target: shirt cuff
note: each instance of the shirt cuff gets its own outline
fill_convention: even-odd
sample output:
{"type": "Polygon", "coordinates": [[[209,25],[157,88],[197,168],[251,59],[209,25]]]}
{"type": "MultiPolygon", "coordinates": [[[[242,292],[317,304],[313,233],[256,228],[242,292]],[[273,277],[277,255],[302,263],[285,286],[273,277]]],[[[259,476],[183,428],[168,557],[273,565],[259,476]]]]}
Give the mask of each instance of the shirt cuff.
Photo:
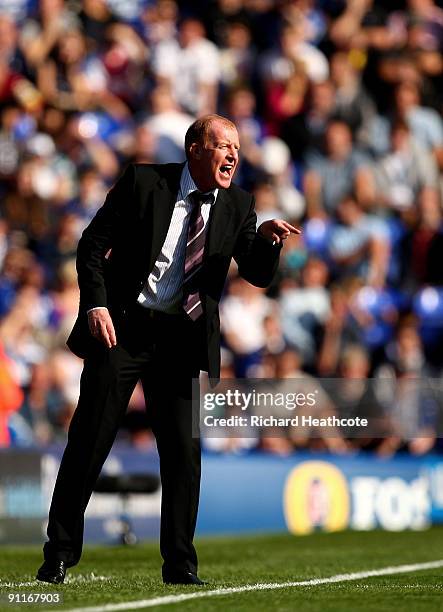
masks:
{"type": "Polygon", "coordinates": [[[96,306],[98,307],[94,307],[87,310],[87,314],[88,313],[95,310],[104,309],[108,310],[108,308],[103,306],[96,306]]]}

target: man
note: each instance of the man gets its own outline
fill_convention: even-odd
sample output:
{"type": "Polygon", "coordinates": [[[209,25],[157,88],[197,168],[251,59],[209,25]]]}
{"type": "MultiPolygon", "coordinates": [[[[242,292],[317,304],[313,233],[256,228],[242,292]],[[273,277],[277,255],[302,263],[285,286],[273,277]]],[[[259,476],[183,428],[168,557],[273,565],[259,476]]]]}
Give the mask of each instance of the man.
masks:
{"type": "Polygon", "coordinates": [[[304,178],[304,191],[306,199],[308,216],[313,217],[329,215],[334,215],[340,200],[354,190],[359,203],[364,206],[371,204],[374,198],[374,183],[371,165],[367,156],[354,146],[351,131],[348,125],[340,120],[332,119],[327,126],[325,134],[325,153],[318,153],[314,151],[307,156],[307,168],[304,178]]]}
{"type": "Polygon", "coordinates": [[[162,500],[160,545],[164,562],[162,571],[164,583],[203,585],[197,574],[197,558],[193,543],[199,496],[200,472],[200,443],[192,434],[192,379],[198,378],[200,369],[207,370],[211,378],[218,379],[220,368],[218,305],[232,256],[237,260],[240,274],[255,285],[267,286],[276,270],[281,243],[292,232],[300,232],[283,220],[270,220],[261,225],[257,234],[253,198],[230,182],[238,165],[239,141],[235,125],[219,115],[210,115],[193,122],[185,137],[187,164],[130,165],[110,192],[104,204],[83,234],[78,246],[77,265],[80,293],[79,316],[67,343],[71,350],[85,359],[78,406],[71,422],[66,449],[60,467],[49,515],[48,540],[44,547],[45,562],[36,574],[39,580],[55,583],[63,582],[67,568],[79,563],[82,548],[84,513],[96,480],[111,447],[137,380],[141,379],[160,457],[162,500]]]}
{"type": "Polygon", "coordinates": [[[155,77],[158,83],[169,86],[173,93],[174,98],[179,101],[182,111],[193,115],[211,112],[215,109],[220,78],[220,51],[214,43],[206,38],[205,27],[201,21],[190,16],[181,22],[177,36],[167,37],[157,43],[152,50],[152,64],[155,77]]]}

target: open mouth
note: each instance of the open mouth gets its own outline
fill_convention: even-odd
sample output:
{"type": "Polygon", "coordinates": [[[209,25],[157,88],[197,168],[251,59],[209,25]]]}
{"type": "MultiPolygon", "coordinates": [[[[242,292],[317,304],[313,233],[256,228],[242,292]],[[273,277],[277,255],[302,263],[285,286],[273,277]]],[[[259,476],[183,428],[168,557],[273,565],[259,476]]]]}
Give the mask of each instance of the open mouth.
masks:
{"type": "Polygon", "coordinates": [[[232,175],[234,168],[234,166],[230,164],[225,164],[220,167],[220,173],[226,178],[230,178],[232,175]]]}

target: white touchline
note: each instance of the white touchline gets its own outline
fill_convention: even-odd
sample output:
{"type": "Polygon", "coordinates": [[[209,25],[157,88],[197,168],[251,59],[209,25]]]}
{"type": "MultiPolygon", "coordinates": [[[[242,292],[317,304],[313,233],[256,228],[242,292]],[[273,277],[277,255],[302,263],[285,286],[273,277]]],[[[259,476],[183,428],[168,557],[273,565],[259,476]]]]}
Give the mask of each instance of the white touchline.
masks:
{"type": "Polygon", "coordinates": [[[343,582],[374,577],[398,574],[443,567],[443,559],[429,562],[388,567],[377,569],[345,574],[340,574],[325,578],[317,578],[301,581],[277,583],[261,583],[229,588],[224,588],[174,595],[162,596],[150,599],[87,607],[68,609],[61,612],[113,612],[140,609],[169,604],[180,603],[188,600],[246,592],[270,590],[292,587],[304,587],[343,582]]]}
{"type": "MultiPolygon", "coordinates": [[[[70,577],[68,575],[66,582],[68,584],[82,583],[98,581],[105,581],[110,580],[110,578],[103,576],[96,575],[92,573],[85,575],[81,574],[70,577]]],[[[0,588],[13,588],[33,586],[42,586],[42,582],[35,579],[34,580],[25,582],[4,582],[0,581],[0,588]]]]}

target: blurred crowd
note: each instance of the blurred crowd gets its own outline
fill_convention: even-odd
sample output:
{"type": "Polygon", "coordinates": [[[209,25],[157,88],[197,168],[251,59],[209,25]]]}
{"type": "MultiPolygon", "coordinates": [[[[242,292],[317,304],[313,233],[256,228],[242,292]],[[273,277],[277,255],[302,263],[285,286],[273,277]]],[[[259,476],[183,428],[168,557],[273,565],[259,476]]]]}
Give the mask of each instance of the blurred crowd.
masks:
{"type": "MultiPolygon", "coordinates": [[[[63,441],[76,403],[82,364],[64,345],[79,306],[74,254],[82,231],[104,201],[105,195],[127,163],[182,161],[184,132],[197,116],[216,111],[231,118],[240,130],[241,162],[235,181],[255,195],[258,222],[280,216],[303,229],[302,238],[290,236],[283,250],[278,278],[266,292],[240,279],[233,264],[221,307],[223,339],[222,366],[223,378],[385,378],[397,382],[418,378],[440,379],[443,375],[443,262],[442,179],[443,159],[443,10],[441,0],[195,0],[2,0],[0,12],[0,445],[43,445],[63,441]]],[[[387,411],[406,404],[420,426],[413,437],[397,431],[371,442],[338,436],[335,441],[295,440],[288,431],[273,437],[219,440],[216,450],[241,450],[251,445],[277,453],[291,452],[299,446],[351,453],[365,447],[386,455],[402,449],[419,455],[439,447],[439,414],[421,394],[408,394],[397,384],[399,396],[384,404],[387,411]]],[[[120,438],[140,447],[152,445],[141,390],[136,388],[120,438]]]]}

